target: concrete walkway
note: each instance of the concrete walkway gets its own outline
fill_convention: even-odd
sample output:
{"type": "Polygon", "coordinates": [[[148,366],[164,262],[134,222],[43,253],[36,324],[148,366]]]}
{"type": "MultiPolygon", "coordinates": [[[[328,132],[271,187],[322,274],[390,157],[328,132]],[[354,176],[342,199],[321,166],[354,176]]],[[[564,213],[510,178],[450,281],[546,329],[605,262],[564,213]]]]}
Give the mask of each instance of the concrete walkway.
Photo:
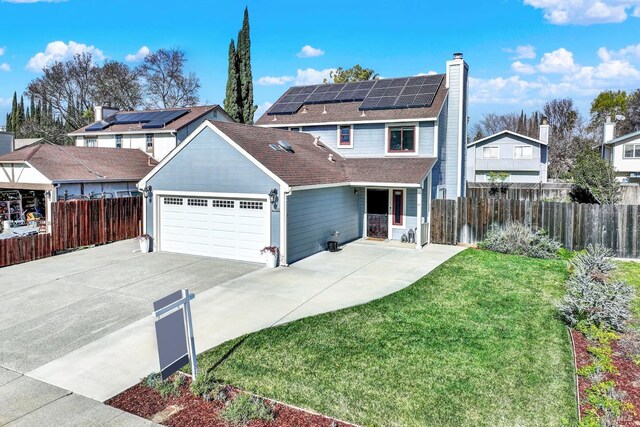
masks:
{"type": "MultiPolygon", "coordinates": [[[[197,294],[192,306],[197,351],[202,352],[219,344],[247,333],[308,316],[359,304],[388,295],[409,285],[463,249],[459,247],[436,245],[430,245],[419,251],[380,244],[374,245],[356,242],[335,253],[323,252],[296,263],[287,268],[261,269],[238,277],[197,294]]],[[[153,319],[146,317],[110,333],[27,373],[30,377],[102,402],[138,382],[141,378],[158,369],[153,319]]],[[[194,276],[192,284],[183,284],[193,289],[199,279],[194,276]]],[[[149,258],[164,254],[148,254],[149,258]]]]}

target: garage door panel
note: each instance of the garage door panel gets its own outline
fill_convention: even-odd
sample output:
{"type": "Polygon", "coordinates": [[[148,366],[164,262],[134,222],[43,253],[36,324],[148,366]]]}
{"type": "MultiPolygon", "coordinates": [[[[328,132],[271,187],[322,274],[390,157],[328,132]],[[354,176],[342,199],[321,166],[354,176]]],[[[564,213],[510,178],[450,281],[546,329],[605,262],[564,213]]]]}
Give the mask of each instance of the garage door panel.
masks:
{"type": "Polygon", "coordinates": [[[260,251],[268,242],[269,211],[268,204],[262,201],[244,199],[192,197],[165,196],[160,199],[160,249],[164,251],[259,262],[264,261],[260,251]]]}

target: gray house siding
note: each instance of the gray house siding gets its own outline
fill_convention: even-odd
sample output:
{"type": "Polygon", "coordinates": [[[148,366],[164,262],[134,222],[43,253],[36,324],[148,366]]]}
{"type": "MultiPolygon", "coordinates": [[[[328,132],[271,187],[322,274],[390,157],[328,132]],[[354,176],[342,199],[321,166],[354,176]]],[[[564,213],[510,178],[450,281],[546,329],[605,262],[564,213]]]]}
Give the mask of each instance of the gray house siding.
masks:
{"type": "Polygon", "coordinates": [[[325,125],[321,126],[310,126],[302,127],[302,131],[312,134],[316,137],[320,137],[320,141],[324,144],[332,148],[336,147],[337,139],[337,127],[334,125],[325,125]]]}
{"type": "Polygon", "coordinates": [[[446,147],[447,129],[448,107],[448,100],[446,100],[438,117],[438,140],[437,155],[438,159],[432,170],[431,193],[431,197],[435,199],[439,197],[438,192],[438,186],[444,185],[447,167],[446,160],[446,147]]]}
{"type": "MultiPolygon", "coordinates": [[[[266,195],[274,188],[280,188],[278,184],[239,152],[232,147],[211,129],[206,128],[198,135],[148,181],[153,191],[178,191],[253,194],[262,194],[266,195]]],[[[279,212],[271,212],[272,244],[279,246],[279,212]]],[[[147,211],[145,221],[146,233],[153,237],[153,222],[154,218],[153,207],[150,197],[146,205],[147,211]]]]}
{"type": "Polygon", "coordinates": [[[446,145],[446,169],[445,173],[446,197],[450,199],[456,198],[458,194],[464,194],[465,175],[464,162],[465,158],[466,140],[467,98],[467,70],[463,62],[449,64],[449,83],[448,110],[446,140],[442,142],[446,145]],[[460,141],[460,136],[462,136],[462,144],[460,141]]]}
{"type": "Polygon", "coordinates": [[[294,191],[287,199],[287,262],[291,263],[326,249],[326,243],[330,236],[332,231],[336,230],[340,231],[340,242],[347,242],[359,238],[361,234],[361,221],[358,217],[360,194],[356,195],[352,187],[344,186],[309,190],[294,191]]]}
{"type": "Polygon", "coordinates": [[[510,174],[509,182],[546,182],[547,170],[547,146],[513,134],[503,134],[467,148],[468,156],[468,163],[467,167],[470,180],[475,180],[479,182],[486,182],[486,176],[491,172],[506,172],[510,174]],[[514,158],[514,151],[516,146],[532,146],[532,158],[514,158]],[[499,159],[483,158],[484,147],[499,147],[499,159]]]}
{"type": "Polygon", "coordinates": [[[431,121],[432,122],[419,122],[419,155],[426,157],[434,157],[435,130],[435,122],[431,121]]]}

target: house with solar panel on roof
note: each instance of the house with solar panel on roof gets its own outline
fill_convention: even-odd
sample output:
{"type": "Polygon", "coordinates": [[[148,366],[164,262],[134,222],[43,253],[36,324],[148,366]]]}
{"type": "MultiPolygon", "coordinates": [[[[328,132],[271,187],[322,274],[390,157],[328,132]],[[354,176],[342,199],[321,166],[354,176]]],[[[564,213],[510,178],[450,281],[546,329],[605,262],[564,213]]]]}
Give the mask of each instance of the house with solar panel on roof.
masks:
{"type": "Polygon", "coordinates": [[[159,161],[184,140],[194,130],[206,120],[233,121],[219,105],[137,111],[120,111],[114,108],[102,106],[95,106],[94,115],[96,122],[72,132],[67,135],[73,139],[76,146],[111,148],[130,148],[142,150],[159,161]]]}
{"type": "Polygon", "coordinates": [[[182,143],[160,162],[138,185],[148,199],[144,206],[145,230],[152,237],[152,250],[191,254],[258,262],[264,261],[261,249],[277,246],[281,266],[356,239],[404,241],[418,249],[429,242],[430,206],[433,198],[455,198],[465,193],[465,179],[468,67],[460,53],[446,63],[446,73],[440,74],[349,83],[291,87],[253,126],[219,121],[205,121],[182,143]]]}

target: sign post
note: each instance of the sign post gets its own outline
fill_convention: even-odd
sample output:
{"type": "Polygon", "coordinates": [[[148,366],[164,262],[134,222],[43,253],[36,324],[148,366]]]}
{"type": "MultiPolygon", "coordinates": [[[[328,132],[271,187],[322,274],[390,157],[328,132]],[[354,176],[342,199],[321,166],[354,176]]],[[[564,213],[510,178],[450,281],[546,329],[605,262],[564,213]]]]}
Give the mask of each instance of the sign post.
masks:
{"type": "Polygon", "coordinates": [[[154,311],[152,315],[156,320],[155,325],[161,376],[164,381],[190,360],[193,378],[197,378],[197,363],[193,327],[191,315],[190,302],[195,296],[186,289],[182,289],[154,302],[154,311]]]}

